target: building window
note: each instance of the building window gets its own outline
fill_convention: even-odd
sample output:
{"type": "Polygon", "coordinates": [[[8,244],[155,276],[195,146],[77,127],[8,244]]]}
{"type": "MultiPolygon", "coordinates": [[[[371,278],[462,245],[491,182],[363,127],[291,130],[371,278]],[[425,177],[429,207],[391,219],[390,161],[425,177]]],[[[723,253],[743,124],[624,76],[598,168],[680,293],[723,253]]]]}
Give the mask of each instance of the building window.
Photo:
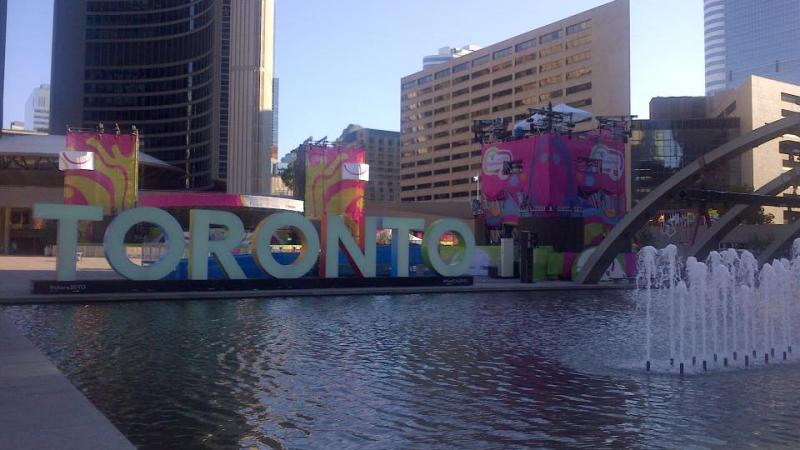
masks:
{"type": "Polygon", "coordinates": [[[592,105],[592,99],[590,98],[586,98],[588,99],[584,99],[568,103],[568,105],[574,107],[578,108],[592,105]]]}
{"type": "Polygon", "coordinates": [[[490,81],[486,81],[486,82],[479,83],[472,86],[472,92],[475,92],[489,87],[490,85],[490,81]]]}
{"type": "Polygon", "coordinates": [[[470,102],[467,100],[468,101],[464,101],[457,103],[453,104],[452,107],[453,110],[462,108],[468,106],[469,106],[470,102]]]}
{"type": "Polygon", "coordinates": [[[461,179],[458,179],[452,180],[452,185],[461,185],[469,183],[469,179],[459,178],[461,179]]]}
{"type": "Polygon", "coordinates": [[[539,69],[540,73],[556,69],[563,67],[564,63],[562,59],[557,59],[559,60],[552,61],[541,65],[539,69]]]}
{"type": "Polygon", "coordinates": [[[495,106],[491,109],[493,113],[504,111],[512,108],[512,103],[511,102],[504,104],[495,106]]]}
{"type": "Polygon", "coordinates": [[[537,39],[535,38],[520,43],[515,45],[515,50],[518,52],[531,48],[535,47],[537,44],[537,39]]]}
{"type": "Polygon", "coordinates": [[[446,169],[438,169],[433,172],[435,176],[436,175],[448,174],[450,173],[450,169],[448,168],[444,168],[446,169]]]}
{"type": "Polygon", "coordinates": [[[786,93],[781,93],[781,99],[782,101],[794,104],[800,105],[800,96],[798,96],[786,93]]]}
{"type": "Polygon", "coordinates": [[[567,49],[571,49],[584,45],[591,43],[591,36],[583,36],[567,41],[566,43],[566,47],[567,49]]]}
{"type": "Polygon", "coordinates": [[[434,86],[434,91],[437,91],[450,87],[450,82],[449,80],[435,85],[434,86]]]}
{"type": "Polygon", "coordinates": [[[474,105],[488,101],[489,101],[490,97],[488,94],[483,96],[475,98],[472,101],[472,105],[474,105]]]}
{"type": "Polygon", "coordinates": [[[496,92],[492,95],[493,100],[494,99],[501,98],[507,96],[512,95],[512,89],[508,89],[496,92]]]}
{"type": "Polygon", "coordinates": [[[544,102],[549,100],[563,96],[563,90],[559,89],[560,90],[555,90],[548,93],[542,94],[538,97],[540,102],[544,102]]]}
{"type": "Polygon", "coordinates": [[[432,75],[428,75],[423,77],[418,80],[418,85],[422,86],[431,82],[433,78],[432,75]]]}
{"type": "Polygon", "coordinates": [[[450,75],[450,68],[449,68],[436,72],[435,76],[434,76],[437,80],[445,77],[450,75]]]}
{"type": "Polygon", "coordinates": [[[512,54],[512,47],[508,47],[494,52],[493,55],[493,59],[499,59],[508,56],[512,54]]]}
{"type": "Polygon", "coordinates": [[[464,62],[453,66],[452,71],[454,73],[460,72],[468,69],[469,67],[469,62],[464,62]]]}
{"type": "Polygon", "coordinates": [[[520,93],[529,91],[534,90],[537,88],[538,83],[534,81],[534,82],[527,83],[516,87],[515,90],[516,93],[520,93]]]}
{"type": "Polygon", "coordinates": [[[540,58],[542,58],[553,55],[559,53],[563,51],[563,44],[557,44],[540,50],[539,54],[540,58]]]}
{"type": "Polygon", "coordinates": [[[472,66],[475,67],[486,63],[490,61],[491,59],[491,54],[487,54],[477,58],[472,61],[472,66]]]}
{"type": "Polygon", "coordinates": [[[575,93],[584,91],[589,90],[593,87],[591,82],[586,82],[588,83],[584,83],[566,88],[566,95],[570,95],[575,93]]]}
{"type": "Polygon", "coordinates": [[[470,92],[470,88],[465,88],[455,91],[452,92],[452,97],[458,97],[469,93],[470,92]]]}
{"type": "Polygon", "coordinates": [[[461,166],[453,167],[452,170],[453,173],[468,171],[469,170],[469,166],[467,165],[463,165],[465,166],[461,166]]]}
{"type": "Polygon", "coordinates": [[[433,196],[434,200],[438,200],[449,199],[450,197],[450,195],[446,193],[444,194],[436,194],[433,196]]]}
{"type": "Polygon", "coordinates": [[[475,79],[488,74],[490,73],[490,69],[488,68],[473,72],[472,79],[475,79]]]}
{"type": "Polygon", "coordinates": [[[433,187],[437,187],[435,188],[442,187],[446,187],[450,185],[450,182],[448,181],[441,181],[433,183],[433,187]]]}
{"type": "Polygon", "coordinates": [[[465,75],[457,77],[452,80],[452,84],[455,85],[466,81],[470,79],[469,73],[465,75]]]}
{"type": "Polygon", "coordinates": [[[511,81],[513,79],[513,75],[507,75],[493,80],[492,83],[493,86],[511,81]]]}
{"type": "Polygon", "coordinates": [[[550,33],[543,35],[539,38],[539,42],[540,44],[544,44],[555,41],[561,37],[561,30],[557,30],[550,33]]]}
{"type": "Polygon", "coordinates": [[[417,81],[415,80],[411,80],[413,81],[409,81],[402,83],[401,88],[402,90],[406,90],[413,87],[417,85],[417,81]]]}
{"type": "Polygon", "coordinates": [[[514,63],[514,62],[510,60],[496,65],[492,67],[492,73],[496,72],[512,67],[514,63]]]}
{"type": "Polygon", "coordinates": [[[549,85],[561,83],[563,80],[563,78],[561,74],[557,74],[559,75],[555,75],[542,79],[541,79],[539,83],[540,87],[548,86],[549,85]]]}
{"type": "Polygon", "coordinates": [[[445,150],[450,148],[450,144],[448,143],[444,143],[446,144],[440,144],[433,147],[433,152],[445,150]]]}
{"type": "Polygon", "coordinates": [[[429,195],[425,195],[427,196],[417,196],[416,199],[418,201],[430,201],[432,197],[429,195]]]}
{"type": "Polygon", "coordinates": [[[431,187],[431,183],[423,183],[421,184],[416,185],[417,189],[428,189],[431,187]]]}
{"type": "Polygon", "coordinates": [[[537,55],[536,53],[533,53],[519,57],[515,59],[515,64],[518,65],[528,62],[533,61],[537,59],[537,55]]]}
{"type": "Polygon", "coordinates": [[[571,55],[566,58],[566,62],[568,65],[587,60],[591,58],[591,50],[586,51],[582,52],[571,55]]]}
{"type": "MultiPolygon", "coordinates": [[[[471,115],[472,118],[480,117],[488,115],[490,113],[490,109],[489,108],[485,108],[477,111],[472,112],[471,115]]],[[[453,142],[453,147],[455,147],[457,142],[453,142]]]]}
{"type": "Polygon", "coordinates": [[[533,75],[537,73],[537,69],[534,67],[529,69],[515,73],[514,75],[517,80],[525,77],[533,75]]]}
{"type": "MultiPolygon", "coordinates": [[[[529,106],[537,103],[537,97],[533,96],[532,97],[528,97],[520,100],[515,101],[515,107],[529,106]]],[[[527,118],[527,115],[523,116],[527,118]]]]}
{"type": "Polygon", "coordinates": [[[576,24],[571,25],[566,28],[566,34],[569,35],[580,32],[580,31],[587,30],[591,28],[591,18],[576,24]]]}
{"type": "Polygon", "coordinates": [[[573,70],[566,73],[566,79],[569,80],[579,78],[583,76],[589,75],[592,73],[592,69],[589,67],[584,67],[577,69],[573,70]]]}

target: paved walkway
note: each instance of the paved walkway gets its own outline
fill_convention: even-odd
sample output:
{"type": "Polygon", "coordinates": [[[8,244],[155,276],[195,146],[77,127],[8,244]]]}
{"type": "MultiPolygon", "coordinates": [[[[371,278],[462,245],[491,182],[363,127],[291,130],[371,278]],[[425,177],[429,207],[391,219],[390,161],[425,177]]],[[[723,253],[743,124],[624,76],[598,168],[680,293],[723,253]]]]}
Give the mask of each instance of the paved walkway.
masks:
{"type": "Polygon", "coordinates": [[[4,314],[0,311],[0,448],[17,449],[134,449],[133,445],[104,417],[28,339],[10,323],[4,314]]]}
{"type": "MultiPolygon", "coordinates": [[[[564,281],[552,281],[524,284],[515,279],[491,279],[487,277],[476,277],[473,286],[400,287],[370,288],[267,290],[249,291],[174,292],[159,294],[148,293],[65,295],[31,295],[31,280],[54,280],[55,258],[49,257],[0,257],[0,304],[109,301],[144,300],[160,300],[166,298],[178,300],[198,299],[249,298],[300,296],[401,294],[440,293],[510,292],[576,290],[627,289],[634,287],[627,282],[592,285],[581,285],[564,281]]],[[[84,258],[78,265],[78,280],[120,279],[120,276],[111,270],[104,258],[84,258]]]]}

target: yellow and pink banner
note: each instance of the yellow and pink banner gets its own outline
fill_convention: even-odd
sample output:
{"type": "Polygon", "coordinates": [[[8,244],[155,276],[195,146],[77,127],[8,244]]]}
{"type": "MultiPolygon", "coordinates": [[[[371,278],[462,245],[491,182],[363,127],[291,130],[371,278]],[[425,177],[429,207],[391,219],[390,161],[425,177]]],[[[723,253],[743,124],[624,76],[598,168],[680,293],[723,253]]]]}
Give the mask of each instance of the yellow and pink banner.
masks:
{"type": "Polygon", "coordinates": [[[350,148],[335,146],[307,146],[306,154],[305,213],[309,219],[322,220],[324,215],[343,215],[348,226],[357,238],[357,242],[361,242],[360,238],[363,233],[365,179],[368,178],[368,167],[365,163],[365,150],[361,148],[350,148]]]}
{"type": "Polygon", "coordinates": [[[87,170],[79,165],[70,165],[65,171],[64,204],[102,206],[105,215],[111,215],[136,206],[138,185],[138,134],[103,133],[83,131],[67,131],[65,154],[92,153],[93,170],[87,170]]]}

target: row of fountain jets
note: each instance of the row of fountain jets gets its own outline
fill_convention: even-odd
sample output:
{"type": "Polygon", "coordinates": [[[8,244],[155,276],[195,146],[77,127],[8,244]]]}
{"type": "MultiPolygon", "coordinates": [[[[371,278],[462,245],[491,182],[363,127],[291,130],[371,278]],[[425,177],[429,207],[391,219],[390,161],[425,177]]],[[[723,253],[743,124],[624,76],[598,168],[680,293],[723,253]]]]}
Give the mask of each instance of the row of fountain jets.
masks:
{"type": "Polygon", "coordinates": [[[683,263],[674,244],[660,250],[647,246],[638,253],[638,305],[643,311],[643,332],[645,336],[645,369],[649,371],[672,372],[698,372],[729,367],[748,367],[790,360],[798,331],[795,326],[800,310],[800,238],[793,243],[791,259],[775,260],[759,268],[756,258],[750,252],[731,249],[720,252],[712,252],[704,263],[690,256],[683,263]]]}

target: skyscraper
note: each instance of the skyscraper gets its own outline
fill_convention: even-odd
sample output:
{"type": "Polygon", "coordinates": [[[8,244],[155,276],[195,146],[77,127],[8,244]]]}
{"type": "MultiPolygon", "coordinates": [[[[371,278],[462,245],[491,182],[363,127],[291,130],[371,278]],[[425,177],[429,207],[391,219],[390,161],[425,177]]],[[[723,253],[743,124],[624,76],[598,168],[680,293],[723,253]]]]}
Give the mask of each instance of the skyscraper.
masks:
{"type": "Polygon", "coordinates": [[[800,3],[796,0],[773,0],[765,1],[743,0],[704,0],[706,92],[708,94],[724,89],[735,89],[752,74],[800,85],[800,3]]]}
{"type": "Polygon", "coordinates": [[[141,134],[141,151],[183,169],[186,189],[219,189],[225,184],[230,193],[265,194],[269,191],[273,62],[274,0],[179,0],[163,1],[122,0],[113,2],[94,0],[55,0],[54,15],[51,109],[50,125],[52,133],[64,133],[67,127],[92,128],[103,122],[107,128],[117,122],[124,129],[135,125],[141,134]]]}
{"type": "Polygon", "coordinates": [[[26,103],[25,112],[25,128],[31,130],[43,132],[49,131],[50,92],[50,88],[49,84],[43,84],[38,87],[34,88],[26,103]]]}

